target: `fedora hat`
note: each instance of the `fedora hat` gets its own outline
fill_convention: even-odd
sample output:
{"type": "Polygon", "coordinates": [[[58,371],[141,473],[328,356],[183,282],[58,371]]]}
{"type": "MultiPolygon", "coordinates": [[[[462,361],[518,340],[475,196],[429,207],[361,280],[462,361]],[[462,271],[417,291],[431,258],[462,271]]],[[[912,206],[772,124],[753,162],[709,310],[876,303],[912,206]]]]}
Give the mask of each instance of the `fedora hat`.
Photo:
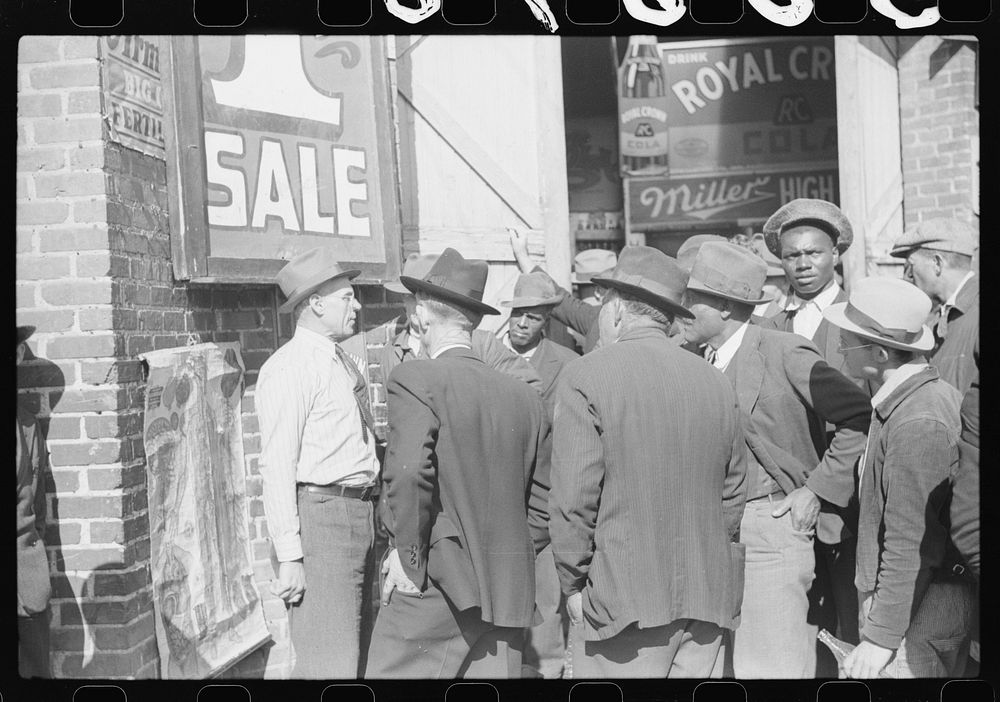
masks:
{"type": "Polygon", "coordinates": [[[516,281],[512,300],[501,302],[501,306],[515,308],[555,305],[561,302],[562,297],[556,289],[555,284],[547,274],[538,271],[520,275],[516,281]]]}
{"type": "Polygon", "coordinates": [[[311,294],[315,289],[327,281],[341,277],[352,279],[358,276],[361,271],[357,269],[343,269],[328,247],[317,247],[294,257],[279,271],[275,279],[286,299],[277,311],[284,313],[293,310],[296,305],[311,294]]]}
{"type": "Polygon", "coordinates": [[[614,251],[597,248],[592,248],[580,252],[574,257],[573,266],[572,283],[580,285],[591,284],[595,276],[608,276],[617,264],[618,258],[614,251]]]}
{"type": "Polygon", "coordinates": [[[468,310],[482,314],[499,315],[500,311],[482,302],[486,282],[488,275],[488,264],[482,260],[465,259],[458,251],[452,248],[446,248],[440,255],[423,278],[401,275],[400,280],[407,290],[414,293],[420,291],[468,310]]]}
{"type": "Polygon", "coordinates": [[[677,251],[677,260],[682,269],[690,274],[694,261],[701,246],[705,243],[710,241],[723,242],[728,241],[723,237],[718,235],[706,234],[698,234],[687,238],[680,246],[677,251]]]}
{"type": "Polygon", "coordinates": [[[606,288],[617,290],[649,304],[669,314],[687,318],[693,318],[693,314],[683,306],[682,302],[688,274],[680,268],[675,259],[655,248],[644,246],[629,246],[624,249],[615,268],[608,277],[594,277],[593,282],[606,288]]]}
{"type": "MultiPolygon", "coordinates": [[[[439,254],[421,254],[411,253],[407,257],[404,263],[401,275],[419,279],[424,278],[438,258],[439,254]]],[[[412,294],[400,281],[385,282],[383,286],[387,291],[403,295],[412,294]]]]}
{"type": "Polygon", "coordinates": [[[948,218],[934,218],[921,222],[903,234],[894,244],[890,252],[891,257],[906,258],[914,250],[919,248],[961,254],[972,257],[978,247],[978,235],[972,226],[960,220],[948,218]]]}
{"type": "Polygon", "coordinates": [[[700,247],[692,268],[687,289],[738,302],[754,305],[770,301],[772,297],[762,294],[762,288],[767,276],[767,265],[761,257],[746,248],[727,242],[719,242],[709,241],[700,247]]]}
{"type": "Polygon", "coordinates": [[[934,347],[933,334],[925,323],[932,306],[930,298],[915,286],[901,279],[882,277],[868,277],[854,283],[847,302],[833,304],[823,310],[823,317],[832,324],[862,337],[893,348],[912,351],[928,351],[934,347]]]}
{"type": "Polygon", "coordinates": [[[30,325],[21,325],[17,327],[17,345],[19,345],[27,340],[35,331],[37,327],[30,325]]]}
{"type": "Polygon", "coordinates": [[[829,235],[838,251],[842,254],[849,248],[853,240],[853,230],[850,222],[838,206],[825,200],[806,198],[798,198],[787,203],[778,209],[764,224],[764,237],[767,248],[776,256],[780,258],[781,254],[780,238],[782,233],[790,228],[801,225],[813,225],[829,235]]]}

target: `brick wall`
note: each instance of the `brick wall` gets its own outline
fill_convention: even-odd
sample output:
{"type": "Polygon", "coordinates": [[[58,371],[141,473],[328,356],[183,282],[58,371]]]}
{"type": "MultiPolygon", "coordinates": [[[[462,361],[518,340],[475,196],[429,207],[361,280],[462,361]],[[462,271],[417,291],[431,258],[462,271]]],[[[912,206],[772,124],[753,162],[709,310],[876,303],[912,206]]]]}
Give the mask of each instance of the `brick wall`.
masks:
{"type": "Polygon", "coordinates": [[[899,59],[899,82],[904,194],[904,227],[909,228],[923,219],[942,216],[959,218],[971,222],[978,230],[978,204],[973,201],[978,167],[979,112],[975,107],[975,52],[969,47],[960,48],[934,77],[930,77],[931,55],[943,45],[940,37],[928,36],[918,39],[902,39],[901,46],[905,51],[899,59]]]}

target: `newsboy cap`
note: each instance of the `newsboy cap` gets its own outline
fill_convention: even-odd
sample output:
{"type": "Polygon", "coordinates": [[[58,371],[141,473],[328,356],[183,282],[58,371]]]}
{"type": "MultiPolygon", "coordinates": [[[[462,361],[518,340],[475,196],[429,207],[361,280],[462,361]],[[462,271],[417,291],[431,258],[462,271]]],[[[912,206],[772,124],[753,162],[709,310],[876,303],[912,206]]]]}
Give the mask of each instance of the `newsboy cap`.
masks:
{"type": "Polygon", "coordinates": [[[921,222],[903,234],[895,243],[890,252],[891,257],[906,258],[915,249],[927,249],[973,256],[978,246],[978,235],[972,226],[960,220],[949,218],[933,218],[921,222]]]}
{"type": "Polygon", "coordinates": [[[594,276],[608,275],[618,262],[617,256],[614,251],[597,248],[583,250],[575,256],[573,261],[572,284],[590,284],[594,276]]]}
{"type": "Polygon", "coordinates": [[[780,237],[783,232],[793,227],[803,225],[813,225],[828,234],[839,252],[843,254],[850,246],[853,240],[853,231],[850,221],[837,205],[824,200],[805,198],[798,198],[787,203],[777,210],[764,224],[764,237],[767,248],[777,257],[781,258],[781,248],[780,237]]]}

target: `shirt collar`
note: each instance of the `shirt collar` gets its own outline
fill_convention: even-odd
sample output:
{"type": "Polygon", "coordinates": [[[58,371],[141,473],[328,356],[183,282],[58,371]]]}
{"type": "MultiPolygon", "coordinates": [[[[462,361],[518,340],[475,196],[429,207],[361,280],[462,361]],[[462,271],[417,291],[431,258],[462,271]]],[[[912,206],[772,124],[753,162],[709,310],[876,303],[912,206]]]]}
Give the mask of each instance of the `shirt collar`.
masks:
{"type": "Polygon", "coordinates": [[[300,325],[297,325],[294,335],[294,339],[330,354],[336,355],[338,347],[337,343],[331,339],[317,332],[300,325]]]}
{"type": "Polygon", "coordinates": [[[814,304],[821,312],[834,303],[841,290],[840,286],[833,280],[830,285],[809,301],[799,297],[797,293],[793,291],[788,296],[785,307],[786,310],[794,309],[798,309],[810,303],[814,304]]]}
{"type": "Polygon", "coordinates": [[[513,353],[527,360],[532,357],[540,345],[541,341],[529,350],[524,352],[517,351],[512,345],[510,341],[509,330],[502,335],[502,342],[506,348],[510,350],[513,353]]]}
{"type": "Polygon", "coordinates": [[[880,410],[880,415],[887,406],[886,400],[909,379],[929,367],[929,364],[923,360],[908,362],[895,369],[871,399],[871,406],[877,410],[880,410]]]}
{"type": "Polygon", "coordinates": [[[726,368],[738,350],[749,326],[749,321],[741,324],[739,328],[722,344],[716,350],[716,366],[722,368],[726,368]]]}
{"type": "Polygon", "coordinates": [[[453,343],[445,346],[437,350],[431,357],[433,359],[437,358],[446,351],[451,349],[458,348],[471,349],[471,345],[466,343],[453,343]]]}
{"type": "Polygon", "coordinates": [[[974,276],[974,272],[970,270],[955,289],[944,305],[946,307],[955,307],[957,303],[957,299],[960,293],[969,281],[974,276]]]}

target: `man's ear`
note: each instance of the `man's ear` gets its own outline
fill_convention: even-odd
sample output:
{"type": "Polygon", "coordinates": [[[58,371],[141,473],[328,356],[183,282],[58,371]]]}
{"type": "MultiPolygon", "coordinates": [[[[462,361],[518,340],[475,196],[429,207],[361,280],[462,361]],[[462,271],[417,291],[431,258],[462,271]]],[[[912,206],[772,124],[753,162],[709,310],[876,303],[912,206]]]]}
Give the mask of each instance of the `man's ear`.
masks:
{"type": "Polygon", "coordinates": [[[832,249],[832,257],[833,265],[836,266],[840,261],[840,252],[835,243],[832,249]]]}
{"type": "Polygon", "coordinates": [[[723,319],[728,321],[731,318],[733,310],[733,303],[729,300],[722,300],[722,305],[718,308],[720,315],[723,319]]]}
{"type": "Polygon", "coordinates": [[[875,350],[877,361],[882,364],[887,363],[890,357],[890,352],[888,348],[882,345],[878,344],[874,344],[873,347],[875,350]]]}
{"type": "Polygon", "coordinates": [[[943,257],[940,253],[936,252],[933,255],[933,260],[935,268],[935,274],[940,276],[945,268],[945,262],[943,257]]]}

